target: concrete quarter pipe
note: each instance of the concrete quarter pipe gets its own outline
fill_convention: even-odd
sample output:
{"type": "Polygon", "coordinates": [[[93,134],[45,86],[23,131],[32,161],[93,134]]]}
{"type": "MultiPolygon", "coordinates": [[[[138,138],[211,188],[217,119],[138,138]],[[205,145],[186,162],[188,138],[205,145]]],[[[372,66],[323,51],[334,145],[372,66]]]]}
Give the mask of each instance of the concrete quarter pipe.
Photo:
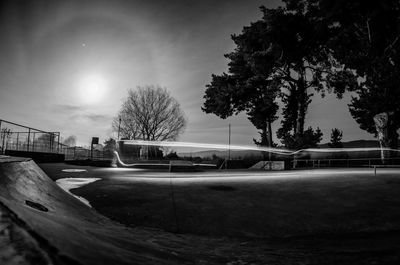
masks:
{"type": "MultiPolygon", "coordinates": [[[[111,221],[100,215],[61,189],[30,159],[0,157],[0,204],[2,231],[6,229],[24,238],[19,241],[12,251],[12,244],[8,245],[8,249],[2,249],[3,260],[7,260],[14,265],[16,260],[24,260],[29,264],[164,264],[189,263],[184,256],[171,250],[168,246],[162,246],[154,242],[143,240],[145,234],[136,233],[132,230],[111,221]],[[36,255],[28,255],[29,249],[36,255]]],[[[7,245],[7,240],[3,233],[2,241],[3,245],[7,245]]]]}

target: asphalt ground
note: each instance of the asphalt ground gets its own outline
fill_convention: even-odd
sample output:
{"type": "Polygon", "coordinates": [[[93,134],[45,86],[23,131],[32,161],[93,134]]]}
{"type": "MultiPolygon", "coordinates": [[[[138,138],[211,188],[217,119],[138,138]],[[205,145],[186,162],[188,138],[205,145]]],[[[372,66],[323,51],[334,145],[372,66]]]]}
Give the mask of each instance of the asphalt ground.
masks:
{"type": "Polygon", "coordinates": [[[174,173],[133,169],[84,167],[61,164],[40,164],[41,168],[54,180],[61,178],[101,178],[101,180],[71,191],[87,199],[96,211],[111,219],[134,228],[153,227],[180,234],[238,239],[249,248],[268,248],[281,250],[281,261],[288,257],[288,262],[272,262],[272,264],[396,264],[400,259],[400,169],[378,169],[376,177],[372,168],[326,169],[286,171],[280,172],[221,171],[186,173],[174,173]],[[83,172],[62,172],[68,168],[88,170],[83,172]]]}
{"type": "Polygon", "coordinates": [[[86,198],[97,211],[110,218],[126,225],[135,227],[142,226],[162,228],[167,231],[205,235],[215,235],[241,237],[283,237],[314,234],[344,233],[386,231],[400,229],[400,169],[378,169],[375,177],[373,169],[365,168],[304,170],[276,172],[220,171],[185,173],[174,173],[136,169],[83,167],[60,164],[41,164],[44,171],[54,180],[61,178],[101,178],[101,180],[80,188],[72,190],[73,193],[86,198]],[[62,172],[68,168],[85,169],[85,172],[62,172]]]}

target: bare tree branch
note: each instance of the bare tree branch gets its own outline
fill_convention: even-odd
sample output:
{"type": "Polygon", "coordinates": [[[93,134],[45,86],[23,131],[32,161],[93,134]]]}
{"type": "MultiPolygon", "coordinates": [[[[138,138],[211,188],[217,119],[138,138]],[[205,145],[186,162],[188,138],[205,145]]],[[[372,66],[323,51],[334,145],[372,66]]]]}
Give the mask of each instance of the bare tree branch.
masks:
{"type": "Polygon", "coordinates": [[[184,114],[180,107],[179,103],[171,96],[165,88],[149,86],[139,87],[135,90],[129,90],[127,98],[123,104],[121,109],[113,121],[112,126],[113,131],[117,131],[120,125],[120,134],[122,138],[147,140],[175,140],[184,131],[186,124],[186,119],[184,114]],[[121,119],[121,123],[119,125],[119,119],[121,119]]]}

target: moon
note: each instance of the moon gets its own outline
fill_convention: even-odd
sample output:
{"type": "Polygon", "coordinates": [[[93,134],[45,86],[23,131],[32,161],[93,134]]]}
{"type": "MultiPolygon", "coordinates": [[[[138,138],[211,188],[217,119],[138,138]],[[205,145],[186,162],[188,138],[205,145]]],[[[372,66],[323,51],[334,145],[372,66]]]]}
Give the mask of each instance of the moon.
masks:
{"type": "Polygon", "coordinates": [[[88,74],[90,75],[83,76],[80,81],[79,83],[78,90],[78,96],[80,100],[82,103],[89,104],[93,104],[100,103],[104,98],[107,91],[107,83],[103,76],[99,74],[88,74]]]}

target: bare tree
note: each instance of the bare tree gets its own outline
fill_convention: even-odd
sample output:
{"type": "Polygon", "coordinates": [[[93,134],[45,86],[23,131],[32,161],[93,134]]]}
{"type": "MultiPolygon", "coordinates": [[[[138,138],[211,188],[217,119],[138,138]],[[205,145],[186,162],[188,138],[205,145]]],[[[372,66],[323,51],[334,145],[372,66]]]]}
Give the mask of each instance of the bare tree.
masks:
{"type": "Polygon", "coordinates": [[[63,144],[68,145],[66,146],[72,147],[76,145],[76,143],[77,137],[75,135],[71,135],[67,137],[63,142],[63,144]]]}
{"type": "Polygon", "coordinates": [[[120,130],[120,134],[121,138],[146,140],[174,140],[184,131],[186,124],[186,119],[184,114],[180,107],[179,103],[173,98],[165,88],[150,86],[138,87],[134,90],[132,89],[128,91],[128,96],[122,105],[122,107],[117,116],[113,119],[112,127],[114,131],[120,130]]]}
{"type": "Polygon", "coordinates": [[[10,137],[12,134],[12,130],[7,128],[2,128],[1,131],[1,137],[0,137],[2,140],[1,153],[3,153],[4,155],[6,148],[7,150],[8,141],[10,137]]]}

